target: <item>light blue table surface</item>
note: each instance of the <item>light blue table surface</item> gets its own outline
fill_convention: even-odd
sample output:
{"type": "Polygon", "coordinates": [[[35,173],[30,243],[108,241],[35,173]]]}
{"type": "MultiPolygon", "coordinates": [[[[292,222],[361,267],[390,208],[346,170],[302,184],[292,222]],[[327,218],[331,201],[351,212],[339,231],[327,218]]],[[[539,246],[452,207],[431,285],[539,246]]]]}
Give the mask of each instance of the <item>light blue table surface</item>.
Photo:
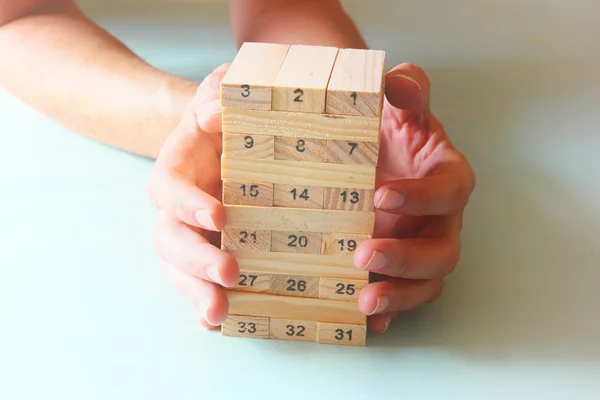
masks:
{"type": "MultiPolygon", "coordinates": [[[[478,185],[465,216],[462,259],[438,302],[398,317],[385,335],[371,335],[366,349],[305,343],[227,338],[216,332],[205,332],[196,322],[195,309],[178,295],[163,276],[151,242],[156,212],[147,202],[146,185],[152,162],[95,143],[67,131],[5,93],[0,93],[0,400],[86,399],[403,399],[600,399],[600,3],[596,1],[515,1],[492,2],[460,1],[364,2],[347,6],[372,46],[388,50],[388,68],[407,60],[424,66],[432,81],[432,106],[457,146],[467,155],[478,175],[478,185]]],[[[215,66],[235,55],[224,5],[186,6],[162,10],[115,9],[93,17],[152,63],[173,72],[198,79],[215,66]]]]}

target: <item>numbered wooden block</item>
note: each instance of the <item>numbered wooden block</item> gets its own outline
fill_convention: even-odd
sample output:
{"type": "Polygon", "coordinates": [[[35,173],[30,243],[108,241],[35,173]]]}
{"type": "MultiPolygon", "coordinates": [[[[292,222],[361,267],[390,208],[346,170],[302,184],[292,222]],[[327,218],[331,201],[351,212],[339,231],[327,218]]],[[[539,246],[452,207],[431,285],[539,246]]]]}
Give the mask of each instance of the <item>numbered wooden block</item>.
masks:
{"type": "Polygon", "coordinates": [[[372,234],[375,223],[375,212],[352,212],[332,210],[298,209],[278,207],[252,207],[233,205],[224,205],[228,228],[234,228],[245,229],[250,226],[257,230],[291,231],[314,232],[331,232],[365,234],[372,234]]]}
{"type": "Polygon", "coordinates": [[[254,135],[265,135],[322,139],[377,142],[379,140],[380,122],[379,118],[374,118],[359,116],[336,116],[324,114],[240,109],[230,109],[224,108],[222,112],[222,133],[236,133],[254,135]]]}
{"type": "Polygon", "coordinates": [[[378,143],[374,142],[354,141],[328,140],[326,145],[327,149],[327,155],[326,160],[328,163],[349,164],[359,164],[376,166],[378,162],[378,143]]]}
{"type": "Polygon", "coordinates": [[[227,336],[254,338],[261,338],[265,339],[269,337],[269,318],[250,316],[232,315],[231,313],[221,326],[222,335],[227,336]]]}
{"type": "Polygon", "coordinates": [[[347,324],[366,325],[367,317],[361,312],[356,302],[352,302],[293,296],[284,296],[259,293],[241,292],[224,289],[229,302],[229,314],[234,315],[246,315],[250,316],[299,320],[320,321],[341,324],[347,324]]]}
{"type": "Polygon", "coordinates": [[[254,43],[248,42],[242,44],[236,56],[221,81],[221,103],[223,107],[231,108],[254,109],[270,110],[272,101],[272,86],[289,49],[290,45],[265,43],[254,43]]]}
{"type": "Polygon", "coordinates": [[[273,275],[261,273],[261,272],[244,271],[240,271],[239,279],[237,285],[230,290],[243,291],[262,293],[270,293],[273,275]]]}
{"type": "Polygon", "coordinates": [[[255,252],[259,251],[263,252],[267,252],[271,250],[271,230],[259,230],[239,228],[225,228],[222,233],[222,250],[234,250],[251,251],[255,252]]]}
{"type": "Polygon", "coordinates": [[[274,196],[273,205],[276,207],[301,208],[316,209],[323,209],[324,205],[324,187],[312,187],[297,185],[274,184],[274,196]]]}
{"type": "Polygon", "coordinates": [[[353,346],[360,346],[364,347],[366,344],[366,335],[367,329],[366,325],[329,323],[323,322],[319,322],[318,327],[318,335],[317,342],[325,344],[333,344],[353,346]]]}
{"type": "Polygon", "coordinates": [[[289,160],[302,161],[325,162],[327,158],[327,141],[323,139],[297,138],[276,136],[274,140],[274,160],[289,160]]]}
{"type": "Polygon", "coordinates": [[[335,62],[327,88],[326,114],[359,115],[373,117],[380,117],[383,101],[385,52],[380,50],[348,49],[340,49],[335,62]]]}
{"type": "Polygon", "coordinates": [[[273,206],[273,183],[244,182],[238,181],[225,181],[223,184],[223,204],[234,205],[241,205],[264,206],[268,207],[273,206]]]}
{"type": "Polygon", "coordinates": [[[275,295],[300,297],[317,298],[319,297],[319,276],[288,275],[274,275],[272,281],[270,294],[275,295]]]}
{"type": "Polygon", "coordinates": [[[314,321],[308,321],[272,318],[270,320],[270,325],[269,338],[272,339],[313,342],[317,342],[318,322],[314,321]]]}
{"type": "Polygon", "coordinates": [[[272,110],[283,111],[293,111],[307,113],[324,113],[327,87],[337,54],[339,49],[332,47],[320,46],[292,45],[289,50],[273,84],[272,99],[272,110]]]}
{"type": "Polygon", "coordinates": [[[376,167],[365,165],[315,163],[303,161],[269,160],[257,160],[221,158],[222,179],[226,181],[246,182],[266,182],[278,184],[329,187],[351,187],[359,189],[372,189],[375,185],[376,167]]]}
{"type": "Polygon", "coordinates": [[[324,208],[330,210],[357,211],[369,212],[374,211],[374,190],[370,190],[347,188],[339,188],[331,187],[324,190],[324,208]]]}
{"type": "Polygon", "coordinates": [[[370,282],[367,280],[355,280],[335,278],[320,278],[319,291],[319,298],[344,301],[357,301],[361,290],[370,282]]]}
{"type": "Polygon", "coordinates": [[[225,157],[251,159],[274,159],[274,136],[237,134],[233,134],[223,133],[223,154],[225,157]]]}
{"type": "Polygon", "coordinates": [[[371,235],[346,234],[340,233],[327,232],[322,234],[322,245],[321,254],[326,255],[353,255],[356,250],[362,242],[371,238],[371,235]]]}
{"type": "Polygon", "coordinates": [[[268,274],[284,274],[307,275],[337,278],[358,279],[369,280],[369,272],[355,267],[353,257],[349,256],[287,253],[263,252],[241,251],[227,251],[232,254],[236,259],[240,268],[246,270],[258,271],[268,274]]]}
{"type": "Polygon", "coordinates": [[[302,254],[320,254],[321,248],[322,234],[319,232],[285,231],[272,231],[271,236],[272,237],[271,248],[271,252],[299,253],[302,254]]]}

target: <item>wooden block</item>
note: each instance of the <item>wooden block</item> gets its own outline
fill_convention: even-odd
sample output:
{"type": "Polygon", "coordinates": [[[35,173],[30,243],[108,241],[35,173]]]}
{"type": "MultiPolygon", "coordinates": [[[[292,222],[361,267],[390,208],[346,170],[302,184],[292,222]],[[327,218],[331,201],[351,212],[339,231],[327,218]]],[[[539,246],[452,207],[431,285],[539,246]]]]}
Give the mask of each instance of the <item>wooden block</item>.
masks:
{"type": "Polygon", "coordinates": [[[227,336],[257,338],[269,338],[269,318],[250,316],[237,315],[230,313],[226,320],[225,320],[221,326],[222,335],[227,336]]]}
{"type": "Polygon", "coordinates": [[[367,329],[366,324],[343,324],[335,323],[319,322],[318,327],[318,334],[317,341],[318,343],[343,345],[358,346],[364,347],[366,344],[366,337],[367,329]]]}
{"type": "Polygon", "coordinates": [[[366,165],[336,164],[316,163],[304,161],[262,160],[232,159],[223,157],[221,161],[222,169],[222,179],[226,181],[247,182],[264,182],[280,184],[326,187],[338,187],[342,188],[349,187],[359,189],[374,189],[376,173],[375,167],[366,165]]]}
{"type": "Polygon", "coordinates": [[[383,101],[385,52],[380,50],[348,49],[340,49],[331,75],[327,90],[326,114],[357,115],[375,117],[380,115],[383,101]]]}
{"type": "Polygon", "coordinates": [[[225,250],[261,251],[270,251],[271,247],[271,230],[258,230],[239,228],[225,228],[222,233],[222,249],[225,250]]]}
{"type": "Polygon", "coordinates": [[[374,142],[354,141],[328,140],[326,145],[327,153],[326,162],[330,163],[370,165],[375,166],[378,164],[378,143],[374,142]]]}
{"type": "Polygon", "coordinates": [[[288,208],[229,205],[224,205],[228,228],[245,228],[250,226],[257,230],[300,231],[311,232],[331,232],[365,234],[372,234],[374,229],[375,212],[360,212],[329,210],[298,209],[288,208]]]}
{"type": "Polygon", "coordinates": [[[327,141],[324,139],[294,138],[282,136],[276,136],[274,140],[274,160],[281,160],[309,161],[314,162],[325,162],[327,158],[327,141]]]}
{"type": "Polygon", "coordinates": [[[320,254],[321,252],[322,233],[318,232],[281,231],[272,231],[271,252],[278,252],[294,253],[307,254],[320,254]]]}
{"type": "Polygon", "coordinates": [[[323,46],[292,45],[289,50],[273,84],[272,97],[272,110],[283,111],[291,111],[307,113],[324,113],[327,87],[338,51],[338,48],[323,46]]]}
{"type": "Polygon", "coordinates": [[[273,206],[273,183],[263,183],[247,181],[243,182],[239,181],[224,181],[223,186],[223,204],[234,205],[241,205],[264,206],[270,207],[273,206]]]}
{"type": "Polygon", "coordinates": [[[374,190],[370,190],[347,188],[340,188],[333,187],[324,189],[324,209],[334,210],[357,211],[369,212],[374,210],[374,190]]]}
{"type": "Polygon", "coordinates": [[[272,283],[273,279],[273,275],[250,271],[243,271],[243,269],[240,273],[238,282],[236,286],[229,290],[244,291],[262,293],[270,293],[272,283]]]}
{"type": "Polygon", "coordinates": [[[361,325],[366,324],[366,316],[361,313],[356,302],[338,301],[304,297],[284,296],[278,296],[269,294],[242,292],[237,292],[225,290],[229,303],[229,313],[235,315],[243,315],[274,318],[302,320],[311,320],[343,324],[356,324],[361,325]]]}
{"type": "Polygon", "coordinates": [[[240,48],[236,56],[221,81],[221,103],[223,107],[232,108],[257,109],[270,110],[272,101],[272,85],[276,78],[290,46],[282,44],[259,43],[245,42],[240,48]]]}
{"type": "Polygon", "coordinates": [[[319,209],[324,209],[324,187],[312,187],[300,185],[296,185],[274,184],[274,195],[273,206],[278,207],[298,208],[319,209]]]}
{"type": "Polygon", "coordinates": [[[319,297],[319,276],[287,275],[274,275],[272,282],[270,293],[273,295],[290,296],[315,298],[319,297]]]}
{"type": "Polygon", "coordinates": [[[268,135],[277,136],[340,140],[379,142],[380,118],[357,116],[345,116],[321,114],[275,111],[236,109],[222,109],[222,133],[238,133],[250,135],[268,135]]]}
{"type": "Polygon", "coordinates": [[[369,280],[369,272],[359,269],[354,266],[353,256],[300,254],[294,253],[259,252],[243,251],[235,251],[227,250],[227,252],[233,255],[237,261],[240,269],[260,272],[266,274],[281,274],[312,275],[324,277],[351,279],[369,280]]]}
{"type": "Polygon", "coordinates": [[[284,319],[274,318],[270,318],[270,324],[269,339],[317,342],[318,322],[314,321],[308,321],[284,319]]]}
{"type": "Polygon", "coordinates": [[[322,234],[322,245],[321,254],[326,255],[352,255],[363,241],[370,239],[372,235],[345,234],[341,233],[326,232],[322,234]]]}
{"type": "Polygon", "coordinates": [[[319,298],[346,301],[357,301],[361,290],[370,282],[367,280],[354,280],[338,278],[320,278],[319,289],[319,298]]]}
{"type": "Polygon", "coordinates": [[[223,154],[225,157],[254,159],[274,159],[274,136],[237,134],[229,134],[225,133],[223,136],[223,154]]]}

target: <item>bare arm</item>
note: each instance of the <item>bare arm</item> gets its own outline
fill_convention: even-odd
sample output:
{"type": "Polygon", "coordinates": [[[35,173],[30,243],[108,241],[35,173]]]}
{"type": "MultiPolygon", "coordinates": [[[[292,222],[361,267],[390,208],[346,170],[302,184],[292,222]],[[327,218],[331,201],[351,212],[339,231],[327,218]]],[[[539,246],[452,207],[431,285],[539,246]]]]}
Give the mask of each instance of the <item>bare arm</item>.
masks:
{"type": "Polygon", "coordinates": [[[229,0],[231,19],[234,33],[238,46],[244,41],[271,42],[290,44],[327,45],[336,47],[359,48],[367,48],[365,41],[354,23],[344,10],[339,0],[229,0]]]}
{"type": "Polygon", "coordinates": [[[155,157],[165,138],[178,122],[188,101],[194,95],[197,84],[168,74],[149,65],[138,57],[117,40],[90,20],[69,0],[0,0],[0,85],[10,92],[62,125],[89,138],[143,156],[155,157]]]}

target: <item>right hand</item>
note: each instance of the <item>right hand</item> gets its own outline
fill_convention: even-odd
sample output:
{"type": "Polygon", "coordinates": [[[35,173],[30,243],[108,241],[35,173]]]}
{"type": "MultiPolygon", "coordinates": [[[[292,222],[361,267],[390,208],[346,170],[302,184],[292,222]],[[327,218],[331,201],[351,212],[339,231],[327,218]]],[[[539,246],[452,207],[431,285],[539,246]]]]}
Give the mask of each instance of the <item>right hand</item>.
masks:
{"type": "Polygon", "coordinates": [[[166,140],[158,156],[149,181],[148,190],[151,203],[161,211],[155,230],[155,248],[162,261],[167,277],[181,294],[197,307],[201,325],[209,329],[219,326],[228,316],[228,301],[220,286],[229,287],[236,285],[239,275],[239,267],[234,257],[220,249],[220,233],[225,223],[225,214],[221,199],[220,157],[222,150],[220,84],[229,64],[223,64],[206,77],[197,90],[196,95],[190,102],[178,125],[166,140]]]}

